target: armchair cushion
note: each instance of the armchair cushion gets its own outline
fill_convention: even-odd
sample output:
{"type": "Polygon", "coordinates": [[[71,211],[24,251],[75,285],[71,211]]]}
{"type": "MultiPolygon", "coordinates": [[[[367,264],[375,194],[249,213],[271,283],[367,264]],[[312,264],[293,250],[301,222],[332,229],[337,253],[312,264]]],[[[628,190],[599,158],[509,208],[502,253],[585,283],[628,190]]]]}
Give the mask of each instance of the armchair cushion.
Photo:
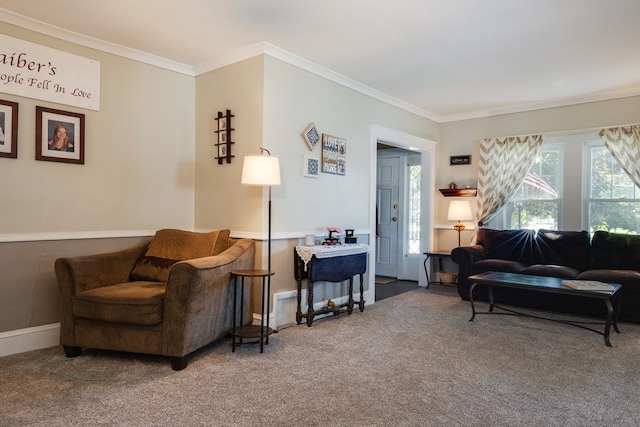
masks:
{"type": "Polygon", "coordinates": [[[131,274],[133,281],[146,281],[167,282],[170,267],[179,261],[217,255],[223,252],[229,245],[230,230],[219,230],[206,233],[198,233],[175,229],[163,229],[157,231],[143,257],[138,261],[131,274]]]}
{"type": "Polygon", "coordinates": [[[165,293],[165,282],[137,281],[101,287],[81,292],[76,295],[73,307],[73,315],[78,318],[105,322],[138,325],[154,325],[162,323],[163,304],[165,293]]]}

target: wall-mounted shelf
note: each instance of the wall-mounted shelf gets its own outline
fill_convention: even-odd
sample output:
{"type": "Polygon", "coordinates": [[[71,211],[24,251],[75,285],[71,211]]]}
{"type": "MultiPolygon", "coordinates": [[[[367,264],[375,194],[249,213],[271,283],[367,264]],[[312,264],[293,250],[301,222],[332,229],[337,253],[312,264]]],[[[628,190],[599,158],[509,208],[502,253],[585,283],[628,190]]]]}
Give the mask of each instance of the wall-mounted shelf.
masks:
{"type": "Polygon", "coordinates": [[[477,188],[462,188],[460,189],[438,189],[445,197],[475,197],[477,194],[477,188]]]}

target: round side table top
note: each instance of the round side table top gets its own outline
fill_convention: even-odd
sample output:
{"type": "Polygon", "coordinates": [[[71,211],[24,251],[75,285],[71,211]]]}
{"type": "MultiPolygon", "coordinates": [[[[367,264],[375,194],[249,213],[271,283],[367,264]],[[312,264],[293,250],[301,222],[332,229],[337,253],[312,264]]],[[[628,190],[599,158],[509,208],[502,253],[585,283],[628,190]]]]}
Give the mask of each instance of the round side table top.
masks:
{"type": "Polygon", "coordinates": [[[252,277],[262,277],[271,276],[275,274],[275,271],[256,269],[251,269],[247,270],[235,270],[230,273],[237,276],[252,277]]]}

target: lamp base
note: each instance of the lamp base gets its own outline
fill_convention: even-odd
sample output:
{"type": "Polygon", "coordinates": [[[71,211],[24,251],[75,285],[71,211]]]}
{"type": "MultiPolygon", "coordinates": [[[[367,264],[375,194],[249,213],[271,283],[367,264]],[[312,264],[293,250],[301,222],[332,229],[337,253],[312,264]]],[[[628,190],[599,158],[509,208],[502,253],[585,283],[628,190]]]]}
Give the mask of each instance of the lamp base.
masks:
{"type": "Polygon", "coordinates": [[[461,245],[461,231],[465,229],[465,225],[463,224],[458,220],[458,221],[453,227],[458,233],[458,247],[462,246],[461,245]]]}

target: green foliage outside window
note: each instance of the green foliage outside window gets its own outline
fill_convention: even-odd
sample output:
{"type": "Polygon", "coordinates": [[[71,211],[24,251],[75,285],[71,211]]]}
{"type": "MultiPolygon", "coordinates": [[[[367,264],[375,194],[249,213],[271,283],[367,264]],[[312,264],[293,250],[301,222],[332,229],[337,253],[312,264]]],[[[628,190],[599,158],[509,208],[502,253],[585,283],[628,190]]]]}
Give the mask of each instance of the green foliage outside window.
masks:
{"type": "Polygon", "coordinates": [[[588,215],[589,231],[603,230],[623,234],[640,234],[640,191],[604,146],[590,147],[590,183],[587,202],[588,206],[588,215]]]}

